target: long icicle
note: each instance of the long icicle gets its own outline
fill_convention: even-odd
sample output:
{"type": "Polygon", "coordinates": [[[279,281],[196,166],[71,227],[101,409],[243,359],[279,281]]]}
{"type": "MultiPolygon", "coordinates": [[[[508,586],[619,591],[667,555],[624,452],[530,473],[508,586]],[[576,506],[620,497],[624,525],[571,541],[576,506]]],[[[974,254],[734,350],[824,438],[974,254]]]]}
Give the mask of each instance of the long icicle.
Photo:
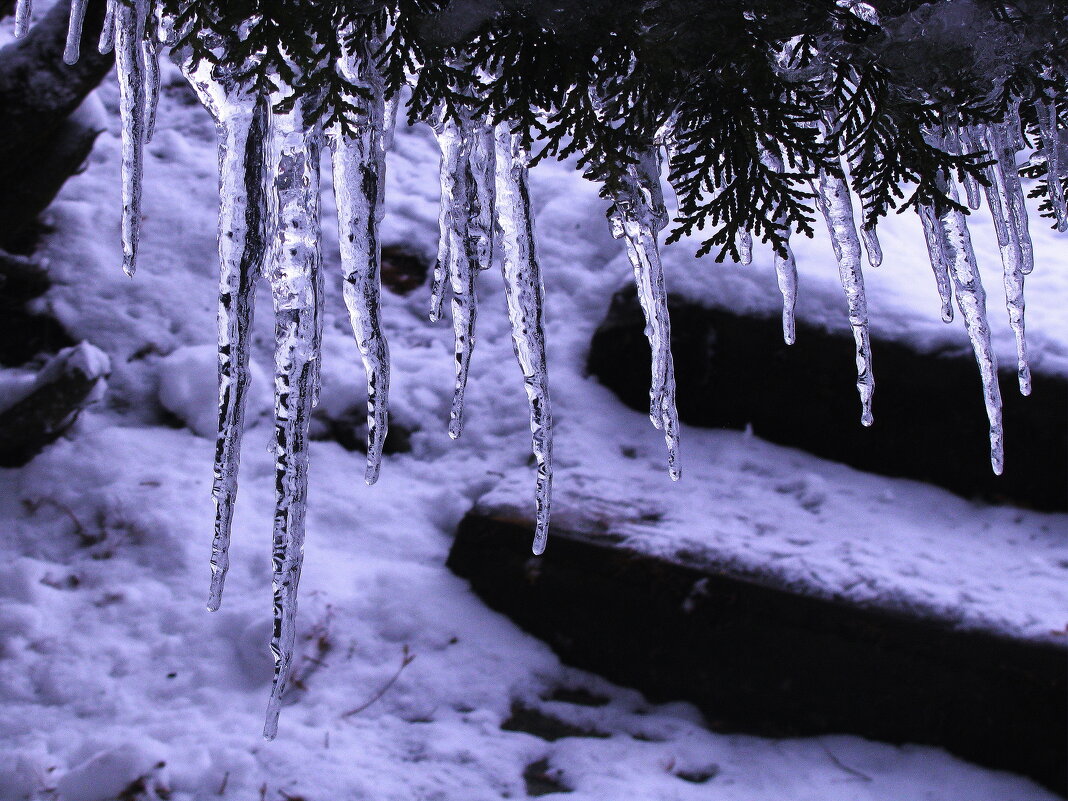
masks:
{"type": "Polygon", "coordinates": [[[535,247],[533,213],[529,199],[527,153],[518,134],[513,134],[506,123],[501,123],[496,130],[496,207],[503,254],[503,272],[515,353],[523,373],[530,414],[533,453],[537,464],[537,479],[535,505],[537,522],[532,551],[536,554],[543,553],[547,542],[552,486],[552,419],[548,382],[543,323],[544,290],[535,247]]]}
{"type": "MultiPolygon", "coordinates": [[[[984,187],[988,205],[994,224],[1003,263],[1003,279],[1008,317],[1016,341],[1018,382],[1021,394],[1029,395],[1031,391],[1031,378],[1025,332],[1024,269],[1019,227],[1010,223],[1011,194],[1005,180],[1005,172],[996,164],[986,170],[988,185],[984,187]]],[[[988,128],[980,135],[985,147],[992,153],[999,153],[999,138],[994,130],[988,128]]]]}
{"type": "Polygon", "coordinates": [[[159,42],[155,25],[151,25],[142,41],[142,55],[145,68],[145,143],[151,142],[155,131],[157,112],[160,97],[161,81],[159,62],[159,42]]]}
{"type": "MultiPolygon", "coordinates": [[[[276,667],[264,730],[265,739],[276,737],[281,702],[291,675],[297,610],[297,593],[303,558],[309,458],[308,437],[313,390],[320,355],[317,349],[321,284],[321,238],[319,206],[319,161],[322,135],[299,101],[291,112],[273,115],[271,127],[272,165],[275,174],[276,232],[268,271],[275,310],[275,410],[276,502],[273,544],[274,629],[270,646],[276,667]]],[[[304,98],[310,106],[316,98],[304,98]]]]}
{"type": "Polygon", "coordinates": [[[17,0],[16,10],[14,34],[15,38],[21,38],[25,36],[30,27],[32,19],[32,0],[17,0]]]}
{"type": "Polygon", "coordinates": [[[68,31],[63,58],[64,63],[68,65],[75,65],[80,59],[80,50],[85,14],[88,0],[71,0],[68,31]]]}
{"type": "Polygon", "coordinates": [[[216,509],[208,609],[214,611],[220,607],[229,563],[229,548],[238,481],[246,401],[251,375],[249,371],[256,282],[264,269],[268,239],[268,208],[265,143],[270,112],[266,96],[251,91],[235,80],[213,75],[213,66],[204,60],[194,68],[188,56],[176,59],[195,93],[216,122],[218,141],[220,211],[218,241],[220,264],[218,319],[219,415],[212,494],[216,509]]]}
{"type": "MultiPolygon", "coordinates": [[[[452,204],[445,201],[452,190],[451,177],[454,165],[448,165],[444,149],[442,149],[442,157],[439,169],[440,197],[438,214],[439,232],[437,255],[432,271],[429,318],[434,323],[441,319],[445,296],[449,287],[448,265],[451,258],[451,248],[452,240],[449,234],[451,224],[452,204]]],[[[446,123],[443,114],[439,112],[441,116],[437,116],[430,123],[435,133],[443,129],[446,123]]],[[[438,135],[439,147],[442,147],[441,135],[438,135]]]]}
{"type": "Polygon", "coordinates": [[[627,166],[627,172],[621,183],[621,188],[614,196],[613,234],[618,238],[623,238],[632,267],[639,300],[646,320],[645,331],[652,353],[650,397],[650,419],[657,430],[663,430],[668,452],[669,475],[673,481],[682,477],[679,456],[679,422],[676,406],[674,369],[671,351],[670,323],[664,274],[656,236],[669,222],[660,180],[661,170],[657,148],[651,147],[635,154],[635,161],[627,166]]]}
{"type": "Polygon", "coordinates": [[[846,296],[849,320],[856,346],[857,386],[862,406],[861,422],[865,427],[873,424],[872,405],[874,383],[865,289],[861,261],[861,244],[857,233],[848,186],[843,178],[821,169],[817,204],[825,219],[838,265],[841,283],[846,296]]]}
{"type": "Polygon", "coordinates": [[[495,171],[495,128],[489,121],[479,122],[473,121],[472,140],[469,156],[469,166],[472,183],[469,187],[469,195],[476,211],[470,215],[469,232],[474,239],[477,265],[481,271],[488,270],[493,264],[495,245],[495,214],[496,194],[495,171]]]}
{"type": "MultiPolygon", "coordinates": [[[[941,245],[953,282],[957,305],[960,311],[979,366],[984,394],[984,401],[990,425],[990,440],[991,462],[994,473],[999,475],[1003,472],[1004,462],[1001,395],[998,382],[996,357],[992,347],[986,311],[986,298],[965,217],[961,211],[948,207],[938,216],[941,245]]],[[[941,180],[939,189],[953,200],[957,200],[956,188],[951,181],[941,180]]]]}
{"type": "MultiPolygon", "coordinates": [[[[782,320],[784,340],[788,346],[796,343],[796,318],[795,313],[798,291],[798,276],[795,259],[789,241],[790,228],[784,214],[775,221],[786,240],[783,245],[784,254],[776,250],[774,256],[777,283],[783,298],[782,320]]],[[[760,153],[762,162],[771,170],[778,173],[784,173],[784,166],[780,156],[761,146],[760,153]]],[[[870,258],[873,251],[868,250],[870,258]]]]}
{"type": "MultiPolygon", "coordinates": [[[[475,326],[477,314],[477,299],[475,285],[480,266],[476,232],[472,231],[472,222],[478,218],[478,195],[471,168],[471,152],[475,143],[474,124],[465,116],[460,122],[446,117],[434,128],[442,154],[440,174],[441,192],[439,263],[435,268],[435,282],[439,281],[438,270],[443,267],[443,280],[452,290],[451,303],[455,348],[455,381],[449,428],[450,437],[456,439],[462,434],[464,400],[475,339],[475,326]]],[[[437,297],[443,297],[443,291],[439,291],[437,297]]]]}
{"type": "Polygon", "coordinates": [[[1063,232],[1068,230],[1068,210],[1061,181],[1060,158],[1060,140],[1056,97],[1047,97],[1034,103],[1047,169],[1047,183],[1049,191],[1049,198],[1057,221],[1056,230],[1063,232]]]}
{"type": "Polygon", "coordinates": [[[138,244],[140,234],[146,109],[145,69],[142,42],[144,37],[148,11],[148,0],[117,0],[116,13],[116,64],[119,86],[122,150],[121,168],[122,178],[122,234],[123,268],[130,277],[135,273],[138,244]]]}
{"type": "Polygon", "coordinates": [[[339,238],[344,279],[343,292],[356,342],[365,368],[368,400],[367,462],[364,477],[367,484],[374,484],[379,476],[383,449],[388,430],[388,403],[390,379],[390,356],[380,319],[381,273],[379,227],[384,211],[385,145],[385,115],[382,80],[370,58],[348,54],[338,66],[348,80],[368,90],[370,99],[355,98],[360,107],[358,118],[349,122],[356,129],[347,131],[339,124],[333,127],[328,138],[332,153],[334,191],[338,213],[339,238]]]}

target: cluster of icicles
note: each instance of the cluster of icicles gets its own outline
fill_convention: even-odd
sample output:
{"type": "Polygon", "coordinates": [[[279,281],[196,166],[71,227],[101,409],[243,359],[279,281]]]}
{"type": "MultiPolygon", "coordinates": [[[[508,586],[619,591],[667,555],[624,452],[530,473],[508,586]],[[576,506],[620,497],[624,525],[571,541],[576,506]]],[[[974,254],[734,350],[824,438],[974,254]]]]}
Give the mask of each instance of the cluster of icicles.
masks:
{"type": "MultiPolygon", "coordinates": [[[[219,608],[226,574],[247,388],[255,284],[262,274],[271,284],[275,317],[276,502],[273,545],[274,626],[271,647],[276,669],[264,734],[273,739],[292,664],[307,492],[309,419],[319,392],[319,354],[323,322],[319,164],[324,144],[332,156],[345,300],[366,371],[368,389],[367,484],[377,480],[387,428],[389,353],[379,320],[380,254],[378,231],[384,208],[385,154],[390,145],[397,103],[385,100],[381,76],[365,52],[349,52],[336,67],[362,90],[353,127],[323,129],[308,116],[317,99],[309,98],[283,114],[274,109],[279,97],[265,96],[205,60],[195,65],[186,52],[171,53],[218,128],[220,174],[219,424],[213,486],[216,513],[209,609],[219,608]]],[[[524,146],[508,125],[463,115],[431,121],[441,147],[440,241],[432,286],[431,319],[438,320],[450,289],[455,341],[455,390],[448,433],[455,439],[462,432],[464,392],[474,343],[477,275],[491,266],[499,248],[514,346],[524,379],[537,469],[535,554],[545,549],[550,505],[552,434],[542,315],[544,293],[536,249],[524,146]]],[[[633,269],[652,352],[651,420],[665,434],[671,479],[679,479],[679,436],[666,290],[656,237],[669,221],[661,186],[661,145],[672,145],[670,132],[628,161],[627,178],[613,199],[612,234],[623,240],[633,269]]],[[[144,146],[152,134],[159,91],[158,50],[174,37],[150,0],[109,0],[99,49],[116,53],[122,124],[122,245],[124,270],[132,275],[136,266],[144,146]]],[[[1014,158],[1023,146],[1017,105],[1001,125],[951,126],[932,134],[956,153],[988,151],[987,187],[971,179],[962,183],[968,206],[977,210],[984,192],[1001,248],[1008,316],[1017,341],[1020,391],[1029,394],[1030,380],[1024,334],[1023,282],[1034,266],[1024,196],[1014,158]]],[[[993,471],[1003,471],[1003,442],[997,368],[986,317],[986,300],[964,213],[919,209],[945,322],[952,321],[955,297],[979,364],[989,422],[993,471]]],[[[873,377],[862,264],[862,246],[873,268],[883,259],[874,230],[857,226],[847,181],[824,171],[814,192],[833,244],[854,337],[863,425],[872,424],[873,377]]],[[[789,246],[775,257],[785,342],[794,343],[798,277],[789,246]]],[[[1057,115],[1052,97],[1036,107],[1050,175],[1059,176],[1057,115]]],[[[76,62],[87,0],[72,0],[66,62],[76,62]]],[[[1059,230],[1068,229],[1068,213],[1058,180],[1052,180],[1052,199],[1059,230]]],[[[16,35],[28,30],[32,0],[18,0],[16,35]]],[[[760,158],[774,171],[784,171],[780,155],[764,149],[760,158]]],[[[742,262],[751,260],[751,235],[740,235],[742,262]]],[[[953,198],[959,192],[948,177],[942,188],[953,198]]],[[[823,122],[825,135],[835,122],[823,122]]]]}

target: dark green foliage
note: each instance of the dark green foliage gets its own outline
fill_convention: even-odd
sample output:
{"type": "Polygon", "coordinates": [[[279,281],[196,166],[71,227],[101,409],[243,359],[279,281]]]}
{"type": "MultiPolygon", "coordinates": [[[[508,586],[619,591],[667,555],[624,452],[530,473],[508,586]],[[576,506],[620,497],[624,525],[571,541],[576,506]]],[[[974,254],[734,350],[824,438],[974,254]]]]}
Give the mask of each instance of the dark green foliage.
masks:
{"type": "Polygon", "coordinates": [[[887,211],[921,205],[961,207],[944,194],[947,176],[970,174],[983,182],[988,153],[959,154],[941,142],[950,125],[1001,121],[1013,100],[1022,101],[1025,123],[1031,100],[1046,90],[1063,90],[1068,39],[1068,9],[1055,0],[870,0],[880,22],[830,0],[277,0],[166,0],[178,18],[182,44],[267,91],[286,90],[282,109],[303,97],[310,114],[328,124],[356,124],[360,89],[335,69],[343,47],[373,53],[390,97],[408,83],[412,88],[407,107],[409,121],[473,114],[509,121],[526,136],[534,159],[579,155],[579,167],[611,197],[630,156],[659,141],[670,153],[669,176],[679,202],[672,240],[712,227],[699,252],[737,257],[736,235],[744,229],[781,250],[790,231],[812,234],[812,184],[823,170],[848,176],[864,207],[864,224],[872,227],[887,211]],[[784,163],[782,173],[769,166],[765,151],[784,163]]]}

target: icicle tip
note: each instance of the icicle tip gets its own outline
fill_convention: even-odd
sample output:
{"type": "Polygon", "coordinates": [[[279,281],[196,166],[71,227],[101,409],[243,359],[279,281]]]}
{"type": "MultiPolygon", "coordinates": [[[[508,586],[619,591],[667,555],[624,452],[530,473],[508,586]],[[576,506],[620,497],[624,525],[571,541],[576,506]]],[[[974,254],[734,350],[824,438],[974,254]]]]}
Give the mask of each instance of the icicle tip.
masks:
{"type": "Polygon", "coordinates": [[[538,531],[535,536],[532,546],[532,553],[536,556],[540,556],[544,554],[547,543],[547,533],[540,531],[538,531]]]}

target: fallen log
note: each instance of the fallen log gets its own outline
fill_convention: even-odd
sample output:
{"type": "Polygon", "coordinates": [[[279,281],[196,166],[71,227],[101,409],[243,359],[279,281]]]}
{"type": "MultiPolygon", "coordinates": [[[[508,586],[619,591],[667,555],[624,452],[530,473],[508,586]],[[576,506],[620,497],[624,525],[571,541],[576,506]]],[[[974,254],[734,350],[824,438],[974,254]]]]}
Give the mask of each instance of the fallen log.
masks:
{"type": "MultiPolygon", "coordinates": [[[[914,601],[885,573],[881,599],[865,601],[850,587],[873,584],[863,565],[842,568],[841,587],[817,587],[818,564],[798,553],[780,561],[802,565],[792,576],[775,572],[744,556],[775,533],[758,533],[723,546],[697,528],[707,509],[693,511],[661,495],[660,507],[629,474],[620,476],[612,465],[613,482],[626,485],[615,497],[593,478],[581,492],[582,475],[561,476],[553,530],[545,556],[531,557],[529,547],[533,523],[521,510],[527,502],[518,481],[514,491],[496,490],[463,518],[446,564],[486,603],[550,645],[565,662],[643,691],[652,702],[686,700],[698,706],[713,730],[779,737],[848,733],[886,742],[936,745],[977,764],[1023,774],[1063,795],[1066,791],[1068,733],[1063,714],[1068,705],[1068,652],[1062,630],[1026,637],[971,621],[957,609],[934,610],[914,601]]],[[[947,575],[945,587],[965,597],[972,583],[947,575]]],[[[1038,551],[1018,557],[1024,563],[1047,558],[1038,551]]],[[[785,534],[774,544],[775,551],[790,548],[785,534]]],[[[1016,576],[1016,563],[1002,566],[1016,576]]]]}
{"type": "MultiPolygon", "coordinates": [[[[1014,369],[999,372],[1004,408],[1006,467],[1001,477],[990,470],[988,428],[974,356],[965,344],[956,352],[922,353],[901,342],[871,337],[878,383],[874,401],[875,425],[866,429],[859,424],[853,337],[847,328],[833,332],[798,319],[796,345],[785,346],[778,317],[748,316],[674,297],[669,298],[679,417],[693,426],[752,430],[760,438],[882,475],[910,478],[938,485],[966,497],[1054,511],[1068,511],[1068,379],[1034,370],[1032,396],[1020,397],[1014,369]]],[[[592,337],[587,370],[631,408],[645,412],[649,405],[650,361],[643,316],[632,287],[615,294],[606,317],[592,337]]]]}
{"type": "Polygon", "coordinates": [[[60,352],[45,365],[26,394],[0,410],[0,467],[16,467],[25,464],[70,427],[84,408],[100,398],[106,386],[106,378],[110,371],[110,362],[104,353],[90,344],[84,342],[60,352]]]}

